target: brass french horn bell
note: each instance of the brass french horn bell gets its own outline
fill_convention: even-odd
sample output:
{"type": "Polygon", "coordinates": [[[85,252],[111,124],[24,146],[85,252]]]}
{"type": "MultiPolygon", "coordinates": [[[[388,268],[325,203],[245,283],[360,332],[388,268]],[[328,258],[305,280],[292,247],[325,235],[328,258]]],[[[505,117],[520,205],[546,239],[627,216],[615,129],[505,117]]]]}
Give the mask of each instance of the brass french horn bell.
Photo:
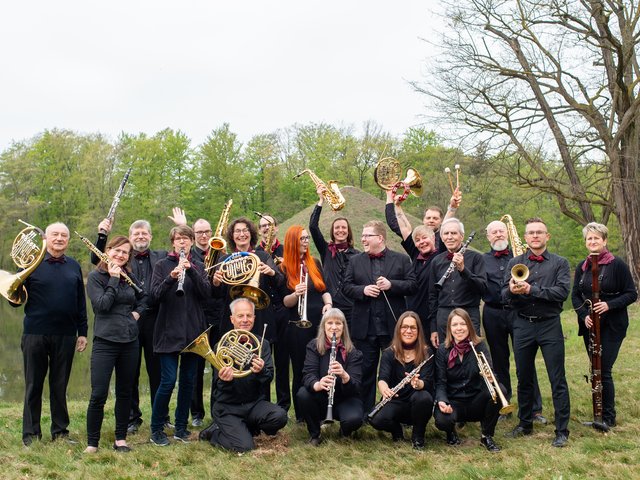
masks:
{"type": "Polygon", "coordinates": [[[226,284],[231,286],[229,291],[229,295],[232,300],[241,297],[247,298],[254,302],[256,310],[266,309],[270,304],[270,297],[259,286],[260,271],[258,269],[260,262],[259,257],[253,253],[245,252],[238,252],[228,257],[221,265],[220,269],[223,275],[222,281],[226,284]]]}
{"type": "Polygon", "coordinates": [[[512,267],[511,271],[511,275],[512,279],[516,282],[523,282],[527,280],[529,276],[529,270],[527,266],[523,264],[517,264],[512,267]]]}
{"type": "Polygon", "coordinates": [[[405,178],[401,180],[401,167],[398,161],[392,157],[386,157],[378,161],[374,170],[374,181],[384,190],[391,190],[399,186],[403,187],[416,197],[420,197],[423,192],[423,183],[420,175],[417,170],[411,167],[407,169],[407,173],[405,178]]]}

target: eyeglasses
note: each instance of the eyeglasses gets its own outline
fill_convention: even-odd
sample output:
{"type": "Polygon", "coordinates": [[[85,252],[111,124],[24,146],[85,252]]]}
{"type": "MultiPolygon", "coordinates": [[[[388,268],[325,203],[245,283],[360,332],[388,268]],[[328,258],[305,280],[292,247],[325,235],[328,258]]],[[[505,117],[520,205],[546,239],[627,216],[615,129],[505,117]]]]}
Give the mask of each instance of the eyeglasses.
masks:
{"type": "Polygon", "coordinates": [[[399,328],[403,331],[417,331],[418,329],[418,327],[417,326],[409,325],[403,325],[399,328]]]}
{"type": "Polygon", "coordinates": [[[308,236],[301,236],[300,239],[301,242],[308,242],[310,241],[310,237],[308,236]]]}
{"type": "Polygon", "coordinates": [[[365,238],[367,239],[371,237],[382,236],[378,234],[362,234],[361,238],[365,238]]]}
{"type": "Polygon", "coordinates": [[[525,235],[534,236],[540,236],[545,235],[548,233],[545,231],[528,231],[530,232],[525,232],[525,235]]]}
{"type": "Polygon", "coordinates": [[[235,234],[246,234],[250,233],[250,230],[246,228],[244,229],[237,229],[232,232],[235,234]]]}
{"type": "Polygon", "coordinates": [[[196,231],[194,232],[195,236],[200,236],[211,235],[212,231],[213,230],[207,230],[203,231],[196,231]]]}

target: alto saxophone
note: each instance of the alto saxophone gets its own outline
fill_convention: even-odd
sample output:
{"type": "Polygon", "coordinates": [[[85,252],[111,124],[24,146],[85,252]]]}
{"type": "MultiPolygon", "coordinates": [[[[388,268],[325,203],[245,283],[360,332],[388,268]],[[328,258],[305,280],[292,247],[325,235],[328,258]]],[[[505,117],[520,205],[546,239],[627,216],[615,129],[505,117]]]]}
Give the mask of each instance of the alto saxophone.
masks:
{"type": "Polygon", "coordinates": [[[310,176],[316,187],[323,186],[325,187],[323,194],[324,199],[330,204],[332,210],[337,211],[341,210],[345,205],[345,199],[340,191],[336,181],[332,180],[325,184],[314,172],[309,169],[304,169],[303,171],[293,177],[295,179],[306,173],[310,176]]]}

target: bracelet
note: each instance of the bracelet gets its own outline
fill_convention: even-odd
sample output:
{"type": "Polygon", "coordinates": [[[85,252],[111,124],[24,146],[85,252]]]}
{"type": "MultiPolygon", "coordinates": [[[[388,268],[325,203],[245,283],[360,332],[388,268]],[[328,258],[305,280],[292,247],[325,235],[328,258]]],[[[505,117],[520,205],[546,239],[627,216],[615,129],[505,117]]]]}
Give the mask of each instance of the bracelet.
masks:
{"type": "Polygon", "coordinates": [[[455,207],[448,206],[447,211],[450,212],[456,212],[457,210],[457,208],[455,207]]]}

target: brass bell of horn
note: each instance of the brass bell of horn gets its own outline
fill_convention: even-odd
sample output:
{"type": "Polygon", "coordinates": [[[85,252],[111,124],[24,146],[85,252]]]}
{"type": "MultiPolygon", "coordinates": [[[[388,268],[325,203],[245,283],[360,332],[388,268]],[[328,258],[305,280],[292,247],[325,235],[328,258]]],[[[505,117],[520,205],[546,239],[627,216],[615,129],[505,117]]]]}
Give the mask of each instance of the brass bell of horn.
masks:
{"type": "Polygon", "coordinates": [[[511,271],[511,275],[512,279],[516,282],[523,282],[527,280],[529,276],[529,270],[527,266],[523,264],[517,264],[512,267],[511,271]]]}

